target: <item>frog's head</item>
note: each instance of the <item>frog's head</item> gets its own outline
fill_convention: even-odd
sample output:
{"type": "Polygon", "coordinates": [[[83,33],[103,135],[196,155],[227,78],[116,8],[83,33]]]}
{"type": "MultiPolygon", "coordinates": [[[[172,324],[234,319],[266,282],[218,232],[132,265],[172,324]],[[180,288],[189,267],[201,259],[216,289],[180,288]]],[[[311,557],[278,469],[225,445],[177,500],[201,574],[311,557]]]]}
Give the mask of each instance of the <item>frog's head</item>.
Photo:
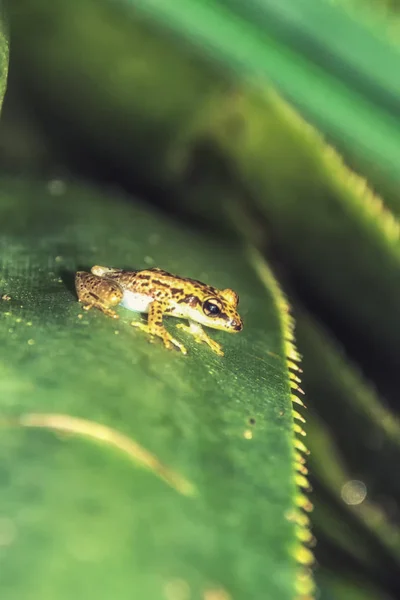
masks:
{"type": "Polygon", "coordinates": [[[243,328],[243,323],[241,318],[237,311],[239,300],[238,296],[232,289],[217,290],[213,290],[210,294],[206,294],[201,298],[194,296],[192,302],[189,300],[191,307],[192,319],[202,324],[212,328],[232,332],[240,332],[243,328]]]}

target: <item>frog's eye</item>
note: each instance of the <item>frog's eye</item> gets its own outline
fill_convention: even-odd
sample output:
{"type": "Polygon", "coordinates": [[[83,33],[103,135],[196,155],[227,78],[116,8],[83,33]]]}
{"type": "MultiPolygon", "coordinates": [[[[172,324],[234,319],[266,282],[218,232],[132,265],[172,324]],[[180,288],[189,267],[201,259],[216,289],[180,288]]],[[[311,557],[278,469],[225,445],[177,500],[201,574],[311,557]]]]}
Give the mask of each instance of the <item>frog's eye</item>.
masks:
{"type": "Polygon", "coordinates": [[[221,313],[221,307],[219,303],[217,301],[213,300],[206,300],[203,304],[203,310],[206,316],[214,317],[217,316],[221,313]]]}

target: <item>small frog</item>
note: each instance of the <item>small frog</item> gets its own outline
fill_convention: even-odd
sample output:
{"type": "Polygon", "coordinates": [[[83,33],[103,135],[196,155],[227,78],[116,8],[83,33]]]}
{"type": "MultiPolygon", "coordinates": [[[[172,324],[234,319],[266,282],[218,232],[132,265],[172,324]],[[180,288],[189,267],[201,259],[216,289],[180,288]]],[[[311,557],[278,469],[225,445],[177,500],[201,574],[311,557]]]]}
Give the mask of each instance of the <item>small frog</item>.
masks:
{"type": "Polygon", "coordinates": [[[75,282],[78,298],[86,310],[95,307],[114,319],[119,317],[112,307],[120,305],[130,310],[148,314],[148,322],[133,321],[131,325],[137,327],[150,334],[160,337],[167,348],[177,347],[183,354],[187,353],[185,346],[174,338],[163,326],[163,314],[188,319],[190,325],[178,324],[177,327],[191,333],[199,343],[204,341],[218,356],[224,354],[220,344],[211,339],[203,329],[202,325],[230,332],[240,332],[244,326],[237,310],[239,296],[231,289],[220,290],[196,280],[177,276],[157,268],[142,270],[125,270],[100,266],[93,266],[90,273],[82,271],[76,273],[75,282]]]}

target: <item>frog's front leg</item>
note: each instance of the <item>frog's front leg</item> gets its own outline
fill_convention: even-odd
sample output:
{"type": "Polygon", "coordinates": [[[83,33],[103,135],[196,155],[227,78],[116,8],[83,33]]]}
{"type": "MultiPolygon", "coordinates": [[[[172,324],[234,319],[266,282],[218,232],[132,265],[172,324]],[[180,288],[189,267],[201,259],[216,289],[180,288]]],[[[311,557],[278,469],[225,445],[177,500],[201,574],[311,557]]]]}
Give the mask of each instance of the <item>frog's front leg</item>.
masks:
{"type": "Polygon", "coordinates": [[[93,307],[98,309],[107,315],[113,318],[119,318],[115,311],[110,308],[120,303],[123,297],[123,291],[117,283],[111,280],[82,271],[77,271],[75,278],[75,285],[79,302],[82,302],[84,310],[88,310],[93,307]]]}
{"type": "Polygon", "coordinates": [[[193,335],[197,343],[206,343],[217,355],[223,356],[224,354],[221,345],[209,337],[200,324],[196,322],[189,320],[189,326],[179,323],[176,327],[185,331],[193,335]]]}
{"type": "Polygon", "coordinates": [[[148,321],[147,325],[139,321],[135,321],[131,322],[131,325],[140,329],[152,335],[160,337],[163,341],[166,348],[171,348],[175,345],[183,354],[187,354],[187,351],[183,344],[173,338],[163,325],[162,318],[165,311],[165,307],[161,301],[154,301],[149,305],[148,314],[148,321]]]}

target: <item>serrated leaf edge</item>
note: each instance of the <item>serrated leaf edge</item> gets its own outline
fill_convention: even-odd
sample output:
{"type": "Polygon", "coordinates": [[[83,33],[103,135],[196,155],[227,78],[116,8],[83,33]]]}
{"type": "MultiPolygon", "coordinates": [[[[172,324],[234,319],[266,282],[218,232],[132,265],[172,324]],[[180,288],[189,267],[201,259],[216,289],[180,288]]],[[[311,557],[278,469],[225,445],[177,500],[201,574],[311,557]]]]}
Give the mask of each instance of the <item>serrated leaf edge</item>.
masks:
{"type": "MultiPolygon", "coordinates": [[[[313,600],[315,596],[315,586],[312,574],[312,566],[314,562],[313,552],[310,548],[315,541],[310,528],[310,521],[307,513],[311,512],[313,507],[306,493],[311,489],[308,481],[305,457],[309,452],[306,446],[299,436],[307,435],[297,421],[305,422],[304,418],[294,407],[292,412],[293,424],[293,452],[294,482],[297,490],[294,500],[295,507],[285,518],[295,523],[297,540],[291,551],[298,564],[295,586],[295,600],[313,600]]],[[[293,404],[306,407],[297,394],[305,394],[299,386],[301,369],[298,365],[301,361],[301,357],[296,348],[294,332],[295,322],[290,312],[290,305],[283,291],[263,257],[253,246],[248,246],[248,253],[250,261],[261,280],[272,293],[278,310],[284,341],[285,360],[289,377],[290,397],[293,404]]]]}
{"type": "Polygon", "coordinates": [[[327,177],[336,184],[340,185],[351,195],[345,200],[348,205],[359,211],[363,217],[376,227],[381,234],[391,246],[396,248],[399,255],[400,229],[400,223],[396,217],[385,204],[383,199],[372,190],[367,180],[347,166],[339,152],[332,146],[328,144],[318,129],[309,123],[286,101],[273,89],[269,87],[268,94],[274,103],[274,107],[282,116],[285,121],[291,124],[299,132],[314,146],[321,152],[321,160],[326,169],[327,177]]]}

